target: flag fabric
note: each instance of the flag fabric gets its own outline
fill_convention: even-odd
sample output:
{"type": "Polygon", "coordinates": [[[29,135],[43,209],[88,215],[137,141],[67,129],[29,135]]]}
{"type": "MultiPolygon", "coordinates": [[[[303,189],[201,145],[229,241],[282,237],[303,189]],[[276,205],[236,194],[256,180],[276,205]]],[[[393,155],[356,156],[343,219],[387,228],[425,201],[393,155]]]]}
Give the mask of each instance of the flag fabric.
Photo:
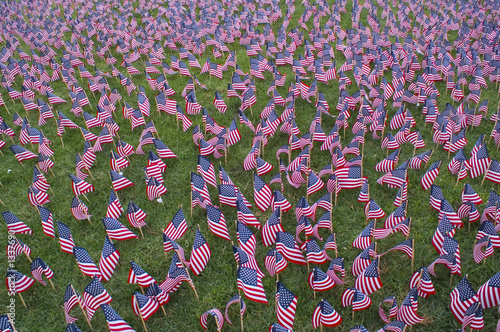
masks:
{"type": "Polygon", "coordinates": [[[116,191],[118,191],[134,185],[133,183],[122,175],[117,172],[113,170],[109,170],[111,171],[109,172],[113,188],[116,191]]]}
{"type": "Polygon", "coordinates": [[[233,304],[238,303],[239,305],[239,309],[240,317],[244,317],[243,316],[246,310],[246,305],[243,299],[240,295],[236,294],[227,302],[224,316],[227,322],[231,325],[233,325],[230,319],[229,318],[229,307],[233,304]]]}
{"type": "Polygon", "coordinates": [[[71,207],[71,211],[76,220],[81,220],[88,219],[92,216],[88,213],[88,209],[86,205],[77,197],[79,196],[75,196],[72,201],[71,207]]]}
{"type": "Polygon", "coordinates": [[[7,231],[11,234],[31,234],[34,232],[29,227],[16,217],[13,213],[9,211],[4,211],[6,212],[2,212],[2,216],[6,222],[7,224],[7,231]]]}
{"type": "Polygon", "coordinates": [[[94,278],[102,279],[102,275],[98,268],[88,253],[86,249],[79,247],[74,246],[73,250],[73,254],[75,258],[77,264],[82,273],[87,276],[94,278]]]}
{"type": "Polygon", "coordinates": [[[312,270],[309,274],[308,282],[311,289],[315,291],[326,291],[334,287],[335,283],[333,279],[327,274],[317,267],[316,267],[312,269],[312,270]]]}
{"type": "Polygon", "coordinates": [[[132,307],[135,314],[141,317],[141,320],[147,320],[159,309],[159,305],[157,301],[142,294],[135,292],[132,297],[132,307]]]}
{"type": "Polygon", "coordinates": [[[288,264],[286,260],[280,252],[275,249],[271,249],[267,254],[265,258],[265,266],[270,275],[272,276],[285,270],[288,265],[288,264]]]}
{"type": "Polygon", "coordinates": [[[101,256],[99,263],[99,270],[102,275],[102,279],[105,281],[109,281],[112,276],[115,269],[117,265],[120,256],[119,252],[110,240],[108,236],[106,236],[102,251],[101,256]]]}
{"type": "Polygon", "coordinates": [[[372,261],[368,267],[366,268],[362,274],[358,276],[355,282],[355,287],[365,294],[369,295],[374,292],[378,290],[383,286],[380,278],[379,267],[379,263],[380,259],[379,258],[372,261]]]}
{"type": "Polygon", "coordinates": [[[127,322],[123,320],[109,304],[104,303],[99,306],[103,310],[109,331],[112,332],[135,332],[135,330],[130,327],[127,322]]]}
{"type": "Polygon", "coordinates": [[[61,222],[57,221],[58,232],[61,249],[64,252],[71,254],[73,254],[73,249],[75,245],[72,235],[68,226],[61,222]]]}
{"type": "Polygon", "coordinates": [[[32,261],[30,267],[30,269],[34,279],[38,281],[43,285],[44,285],[45,287],[46,283],[43,279],[44,274],[49,281],[54,275],[53,271],[50,268],[40,257],[38,257],[32,261]]]}
{"type": "Polygon", "coordinates": [[[151,276],[138,265],[133,261],[130,261],[131,267],[129,271],[128,280],[127,282],[133,284],[138,284],[142,287],[145,288],[149,287],[151,283],[155,281],[151,276]]]}
{"type": "Polygon", "coordinates": [[[302,254],[297,244],[294,239],[293,235],[285,232],[276,232],[276,249],[290,262],[301,265],[306,265],[307,263],[302,254]]]}
{"type": "Polygon", "coordinates": [[[423,176],[421,180],[421,185],[424,190],[428,190],[432,185],[439,174],[439,169],[442,163],[442,161],[436,161],[436,162],[432,164],[423,176]]]}
{"type": "Polygon", "coordinates": [[[468,325],[471,329],[477,329],[475,330],[483,329],[484,327],[484,322],[482,310],[480,303],[474,303],[470,305],[470,306],[466,311],[464,315],[464,317],[462,325],[462,329],[465,330],[468,325]]]}
{"type": "Polygon", "coordinates": [[[107,234],[111,240],[117,240],[119,241],[131,239],[138,239],[138,236],[129,230],[122,224],[118,220],[113,218],[108,218],[106,217],[101,219],[103,223],[107,234]]]}
{"type": "Polygon", "coordinates": [[[21,293],[27,290],[34,284],[34,280],[23,274],[15,270],[8,268],[6,278],[6,284],[10,294],[14,294],[21,293]]]}
{"type": "Polygon", "coordinates": [[[100,281],[97,277],[94,277],[90,283],[86,287],[83,293],[84,305],[87,313],[87,317],[91,320],[96,310],[103,304],[108,304],[113,300],[107,291],[102,285],[100,281]]]}
{"type": "Polygon", "coordinates": [[[214,308],[207,311],[201,315],[200,320],[200,324],[205,331],[207,328],[207,321],[209,316],[210,316],[214,317],[217,327],[219,331],[222,329],[224,322],[224,318],[222,314],[218,309],[214,308]]]}
{"type": "Polygon", "coordinates": [[[143,210],[132,201],[130,201],[128,206],[127,209],[127,219],[132,226],[138,228],[146,226],[145,219],[147,215],[143,210]]]}
{"type": "Polygon", "coordinates": [[[370,307],[372,303],[371,299],[365,294],[361,291],[356,288],[352,287],[345,290],[341,297],[341,302],[343,307],[347,307],[352,305],[352,311],[359,311],[364,310],[370,307]]]}
{"type": "Polygon", "coordinates": [[[295,313],[297,305],[297,296],[292,292],[285,287],[282,283],[278,281],[276,288],[276,298],[277,306],[276,304],[277,314],[277,319],[280,324],[288,329],[292,329],[295,317],[295,313]]]}
{"type": "Polygon", "coordinates": [[[418,306],[418,292],[417,288],[412,288],[409,292],[403,301],[398,311],[397,320],[401,321],[408,325],[413,325],[420,322],[424,319],[417,314],[418,306]]]}
{"type": "Polygon", "coordinates": [[[110,192],[106,214],[106,217],[110,217],[113,218],[118,219],[123,211],[123,209],[119,200],[118,197],[113,189],[111,189],[110,192]]]}
{"type": "Polygon", "coordinates": [[[385,323],[389,323],[391,318],[396,317],[398,311],[398,307],[396,298],[392,295],[390,295],[379,304],[379,314],[381,318],[385,323]],[[389,314],[387,316],[382,306],[384,303],[388,303],[390,306],[389,314]]]}
{"type": "Polygon", "coordinates": [[[256,206],[264,213],[270,205],[272,197],[272,192],[268,184],[261,179],[257,174],[254,174],[254,198],[256,206]]]}
{"type": "Polygon", "coordinates": [[[70,315],[70,311],[77,305],[85,306],[83,300],[78,293],[73,287],[70,283],[66,289],[64,294],[63,303],[65,315],[66,323],[70,324],[79,319],[70,315]]]}
{"type": "Polygon", "coordinates": [[[242,290],[247,298],[255,302],[267,304],[266,294],[265,293],[261,279],[258,275],[257,271],[253,269],[241,266],[237,269],[237,275],[238,289],[242,290]]]}
{"type": "Polygon", "coordinates": [[[492,307],[500,305],[500,271],[491,278],[480,287],[477,292],[478,298],[481,303],[482,307],[486,309],[492,307]]]}
{"type": "Polygon", "coordinates": [[[330,327],[334,327],[342,323],[342,318],[337,312],[326,300],[322,299],[320,303],[316,307],[313,313],[312,322],[313,328],[317,328],[321,325],[330,327]]]}
{"type": "Polygon", "coordinates": [[[221,238],[226,240],[231,241],[225,219],[224,215],[220,209],[211,205],[207,205],[206,209],[207,213],[207,219],[209,227],[212,233],[217,236],[221,238]]]}
{"type": "Polygon", "coordinates": [[[178,210],[171,221],[163,231],[163,233],[173,240],[176,240],[180,238],[184,235],[187,230],[188,226],[183,212],[182,207],[178,209],[178,210]]]}
{"type": "Polygon", "coordinates": [[[190,259],[190,267],[192,271],[195,275],[199,275],[205,268],[211,255],[211,249],[199,230],[197,228],[194,241],[190,259]]]}
{"type": "Polygon", "coordinates": [[[450,294],[450,309],[453,314],[459,323],[463,323],[465,313],[470,306],[478,301],[478,297],[476,291],[472,287],[467,278],[468,277],[464,277],[457,285],[450,294]]]}

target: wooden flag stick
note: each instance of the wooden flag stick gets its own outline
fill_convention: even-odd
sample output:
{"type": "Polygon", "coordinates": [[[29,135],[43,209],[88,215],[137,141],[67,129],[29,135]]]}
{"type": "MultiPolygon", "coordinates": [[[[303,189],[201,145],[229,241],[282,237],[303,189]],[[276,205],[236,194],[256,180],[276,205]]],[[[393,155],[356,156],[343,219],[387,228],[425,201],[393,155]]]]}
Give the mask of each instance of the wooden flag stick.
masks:
{"type": "Polygon", "coordinates": [[[19,296],[24,307],[26,307],[25,301],[24,300],[21,294],[22,293],[17,293],[19,296]]]}
{"type": "Polygon", "coordinates": [[[141,318],[141,321],[144,328],[145,332],[147,332],[147,328],[141,312],[142,311],[138,310],[140,318],[141,318]]]}
{"type": "Polygon", "coordinates": [[[6,315],[9,321],[9,322],[11,325],[14,332],[17,332],[17,330],[16,330],[12,321],[10,317],[10,315],[6,314],[8,315],[6,315]]]}
{"type": "Polygon", "coordinates": [[[55,289],[55,287],[52,281],[50,280],[52,279],[47,279],[51,285],[53,289],[54,291],[55,289]]]}
{"type": "MultiPolygon", "coordinates": [[[[240,317],[241,331],[244,332],[243,318],[243,314],[240,309],[240,317]]],[[[239,300],[240,308],[241,309],[242,298],[241,297],[241,291],[242,290],[238,289],[239,300]]],[[[220,331],[220,329],[217,330],[220,331]]]]}
{"type": "Polygon", "coordinates": [[[483,177],[483,179],[481,183],[481,187],[483,185],[487,175],[492,162],[491,160],[488,165],[488,167],[483,177]]]}

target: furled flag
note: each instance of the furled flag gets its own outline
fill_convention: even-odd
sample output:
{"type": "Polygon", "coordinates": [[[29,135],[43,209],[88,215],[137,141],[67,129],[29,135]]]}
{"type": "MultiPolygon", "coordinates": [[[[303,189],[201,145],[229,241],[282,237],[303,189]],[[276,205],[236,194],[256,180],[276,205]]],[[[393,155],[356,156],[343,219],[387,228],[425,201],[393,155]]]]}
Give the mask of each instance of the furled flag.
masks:
{"type": "Polygon", "coordinates": [[[260,229],[261,227],[260,223],[244,202],[239,192],[238,193],[237,192],[238,196],[236,203],[237,207],[237,216],[238,220],[246,225],[256,227],[254,228],[260,229]]]}
{"type": "Polygon", "coordinates": [[[470,201],[474,203],[476,205],[482,204],[484,202],[481,198],[475,191],[469,183],[467,183],[462,191],[461,196],[462,202],[470,201]]]}
{"type": "Polygon", "coordinates": [[[72,201],[71,207],[71,211],[76,220],[81,220],[86,219],[90,220],[91,215],[89,214],[88,213],[88,209],[86,205],[77,197],[79,196],[75,196],[72,201]]]}
{"type": "Polygon", "coordinates": [[[356,238],[353,242],[352,246],[359,249],[365,249],[369,247],[371,243],[372,229],[374,229],[374,220],[372,220],[356,238]]]}
{"type": "Polygon", "coordinates": [[[383,211],[373,199],[370,199],[368,203],[365,206],[365,212],[366,218],[367,220],[372,219],[378,219],[382,218],[386,216],[385,212],[383,211]]]}
{"type": "Polygon", "coordinates": [[[129,230],[122,224],[118,220],[113,218],[108,218],[106,217],[101,219],[104,225],[106,232],[111,240],[126,240],[136,238],[136,239],[139,237],[129,230]]]}
{"type": "Polygon", "coordinates": [[[31,272],[34,278],[35,279],[45,286],[46,282],[42,279],[44,274],[49,281],[53,276],[54,274],[53,272],[47,264],[39,257],[36,258],[36,259],[31,262],[31,267],[30,265],[31,272]]]}
{"type": "Polygon", "coordinates": [[[500,303],[500,271],[491,278],[480,287],[477,292],[478,298],[481,303],[482,307],[486,309],[492,307],[498,306],[500,303]]]}
{"type": "Polygon", "coordinates": [[[3,315],[1,316],[0,317],[0,331],[5,332],[14,332],[16,331],[8,315],[3,315]]]}
{"type": "Polygon", "coordinates": [[[220,332],[224,324],[224,318],[222,314],[219,309],[215,308],[209,310],[202,314],[200,318],[200,324],[205,331],[207,328],[207,322],[208,316],[210,316],[214,317],[217,326],[217,330],[220,332]]]}
{"type": "Polygon", "coordinates": [[[7,288],[10,294],[14,295],[15,294],[22,293],[28,289],[34,284],[34,280],[23,274],[8,267],[7,271],[6,280],[7,288]]]}
{"type": "Polygon", "coordinates": [[[135,330],[130,327],[127,323],[127,322],[123,320],[109,304],[104,303],[100,305],[100,306],[104,313],[108,328],[110,332],[135,332],[135,330]]]}
{"type": "Polygon", "coordinates": [[[101,272],[103,281],[107,281],[111,278],[116,267],[117,266],[120,255],[119,251],[115,247],[110,240],[108,236],[106,236],[102,251],[101,256],[99,263],[99,271],[101,272]]]}
{"type": "Polygon", "coordinates": [[[401,321],[408,325],[413,325],[420,322],[424,319],[417,314],[418,306],[418,292],[417,288],[412,288],[409,292],[403,301],[398,311],[397,318],[398,321],[401,321]]]}
{"type": "Polygon", "coordinates": [[[61,249],[64,252],[71,254],[73,254],[73,249],[75,246],[70,230],[66,225],[61,222],[57,221],[58,230],[61,249]]]}
{"type": "Polygon", "coordinates": [[[278,322],[283,326],[292,330],[295,317],[295,313],[297,305],[297,296],[292,292],[285,287],[282,283],[278,281],[276,288],[276,298],[277,306],[276,304],[277,318],[278,322]]]}
{"type": "Polygon", "coordinates": [[[141,320],[146,320],[150,318],[159,308],[159,303],[155,300],[137,292],[135,292],[132,297],[131,301],[133,310],[135,314],[141,317],[141,320]]]}
{"type": "Polygon", "coordinates": [[[242,290],[247,298],[255,302],[267,304],[266,294],[265,293],[261,279],[258,275],[258,272],[254,269],[249,268],[240,266],[237,271],[237,277],[238,289],[242,290]]]}
{"type": "Polygon", "coordinates": [[[144,221],[147,216],[147,214],[132,201],[130,201],[128,206],[127,209],[127,219],[132,226],[138,228],[140,228],[146,226],[146,224],[144,221]]]}
{"type": "Polygon", "coordinates": [[[418,269],[412,276],[409,283],[410,289],[417,287],[418,291],[418,296],[426,298],[430,295],[434,294],[435,290],[427,268],[425,266],[418,269]]]}
{"type": "Polygon", "coordinates": [[[355,282],[355,287],[365,294],[369,295],[374,292],[378,290],[383,286],[380,279],[379,266],[380,257],[371,262],[369,266],[364,270],[362,274],[358,276],[355,282]]]}
{"type": "Polygon", "coordinates": [[[13,236],[12,235],[12,239],[8,241],[7,250],[7,256],[9,260],[14,260],[22,253],[23,253],[28,257],[29,257],[31,253],[31,249],[27,245],[17,238],[13,236]]]}
{"type": "Polygon", "coordinates": [[[240,318],[243,319],[243,316],[246,310],[246,305],[243,299],[240,295],[236,294],[227,302],[224,316],[227,322],[231,325],[233,325],[230,319],[229,318],[229,307],[233,304],[237,303],[239,304],[239,308],[240,318]]]}
{"type": "Polygon", "coordinates": [[[82,273],[87,276],[97,278],[100,280],[102,279],[102,275],[98,268],[88,253],[86,249],[79,247],[73,247],[73,253],[77,264],[82,273]]]}
{"type": "Polygon", "coordinates": [[[470,173],[471,178],[477,177],[485,173],[488,169],[491,162],[486,145],[481,145],[483,146],[479,147],[475,153],[471,153],[471,157],[468,162],[470,173]]]}
{"type": "Polygon", "coordinates": [[[288,265],[288,264],[285,258],[275,249],[271,249],[267,254],[265,258],[265,266],[270,275],[273,276],[285,270],[288,265]]]}
{"type": "Polygon", "coordinates": [[[110,170],[109,174],[112,182],[113,190],[118,191],[134,185],[133,183],[122,175],[121,175],[117,172],[113,170],[110,170]]]}
{"type": "Polygon", "coordinates": [[[77,305],[83,306],[84,305],[83,300],[78,293],[73,287],[70,283],[66,288],[63,301],[66,323],[70,324],[78,320],[78,318],[74,317],[69,314],[72,309],[77,305]]]}
{"type": "Polygon", "coordinates": [[[424,190],[428,190],[433,184],[439,173],[442,162],[441,160],[440,160],[433,163],[422,177],[421,182],[422,187],[424,190]]]}
{"type": "Polygon", "coordinates": [[[14,215],[13,213],[9,211],[4,211],[6,212],[2,212],[2,215],[7,224],[7,231],[11,234],[31,234],[33,233],[31,229],[14,215]]]}
{"type": "Polygon", "coordinates": [[[214,187],[217,187],[217,185],[214,167],[210,160],[204,157],[205,156],[198,155],[198,159],[197,170],[202,176],[203,178],[206,182],[214,187]]]}
{"type": "Polygon", "coordinates": [[[335,283],[333,279],[327,274],[317,267],[314,267],[312,271],[309,274],[308,281],[310,288],[314,291],[326,291],[334,287],[335,283]]]}
{"type": "Polygon", "coordinates": [[[268,220],[264,225],[262,231],[262,238],[264,246],[270,246],[276,242],[276,232],[285,232],[281,223],[280,213],[280,209],[276,208],[271,216],[268,220]]]}
{"type": "Polygon", "coordinates": [[[111,189],[110,192],[106,214],[106,217],[110,217],[113,218],[118,219],[123,211],[123,209],[119,200],[118,197],[113,189],[111,189]]]}
{"type": "Polygon", "coordinates": [[[254,198],[256,206],[263,212],[267,210],[270,205],[272,197],[272,192],[268,184],[261,179],[258,175],[254,173],[254,198]]]}
{"type": "Polygon", "coordinates": [[[379,304],[379,314],[381,318],[385,323],[389,323],[391,318],[396,317],[398,311],[398,307],[396,298],[392,295],[390,295],[379,304]],[[388,303],[390,306],[389,314],[387,316],[382,307],[383,303],[388,303]]]}
{"type": "Polygon", "coordinates": [[[307,263],[302,254],[299,247],[291,234],[284,232],[276,232],[276,249],[290,262],[301,265],[306,265],[307,263]]]}
{"type": "Polygon", "coordinates": [[[113,300],[109,294],[106,290],[102,285],[100,281],[97,277],[94,277],[90,283],[86,287],[83,293],[84,302],[84,306],[86,310],[89,320],[91,320],[95,312],[100,306],[102,304],[108,304],[113,300]]]}
{"type": "Polygon", "coordinates": [[[174,240],[176,240],[180,238],[184,235],[187,230],[187,225],[185,217],[181,206],[176,213],[173,218],[167,226],[163,231],[164,234],[170,238],[174,240]]]}
{"type": "Polygon", "coordinates": [[[375,249],[375,245],[376,244],[372,243],[357,256],[354,260],[351,267],[351,272],[354,276],[358,276],[362,274],[366,268],[370,265],[371,262],[370,257],[375,257],[376,255],[375,249]]]}
{"type": "Polygon", "coordinates": [[[199,230],[197,228],[194,241],[190,259],[190,267],[192,271],[195,275],[199,275],[205,268],[210,258],[211,253],[211,249],[199,230]]]}
{"type": "Polygon", "coordinates": [[[313,328],[316,328],[321,325],[323,326],[334,327],[338,325],[342,322],[342,318],[330,304],[326,300],[322,299],[313,312],[312,321],[313,328]]]}
{"type": "Polygon", "coordinates": [[[361,291],[356,288],[352,287],[345,290],[341,297],[342,306],[345,307],[352,305],[352,311],[359,311],[364,310],[370,307],[372,303],[371,299],[365,294],[361,291]]]}
{"type": "Polygon", "coordinates": [[[220,209],[216,207],[210,206],[212,205],[207,205],[206,209],[207,213],[207,219],[209,227],[212,233],[217,236],[221,238],[226,240],[231,241],[228,229],[225,220],[224,215],[220,209]]]}
{"type": "Polygon", "coordinates": [[[131,284],[138,284],[142,287],[145,288],[149,287],[151,283],[155,281],[149,274],[133,261],[130,261],[131,267],[129,271],[128,280],[127,282],[131,284]]]}
{"type": "Polygon", "coordinates": [[[470,306],[478,301],[478,297],[475,291],[470,284],[466,275],[457,285],[450,294],[450,309],[453,314],[459,323],[463,323],[465,313],[470,306]]]}

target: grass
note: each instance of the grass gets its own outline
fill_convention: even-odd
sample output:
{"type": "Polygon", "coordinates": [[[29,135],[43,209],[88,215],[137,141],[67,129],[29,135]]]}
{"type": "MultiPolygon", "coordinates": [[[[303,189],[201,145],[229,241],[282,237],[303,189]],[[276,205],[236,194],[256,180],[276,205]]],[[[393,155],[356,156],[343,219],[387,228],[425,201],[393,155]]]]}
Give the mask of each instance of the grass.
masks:
{"type": "MultiPolygon", "coordinates": [[[[190,215],[190,172],[195,172],[198,151],[192,140],[191,129],[184,133],[178,128],[174,116],[156,113],[154,102],[155,91],[151,90],[143,75],[133,76],[134,84],[144,86],[152,105],[151,117],[162,140],[179,158],[166,160],[168,167],[164,175],[167,191],[162,204],[147,199],[142,168],[147,165],[147,155],[131,155],[129,167],[123,170],[125,176],[136,184],[117,193],[124,208],[132,200],[148,214],[143,239],[115,243],[122,256],[111,280],[103,284],[113,298],[112,307],[137,331],[142,331],[141,320],[133,313],[130,303],[131,296],[140,287],[126,283],[131,259],[161,283],[166,277],[172,255],[166,260],[162,252],[162,231],[182,204],[189,227],[187,234],[177,242],[190,254],[197,224],[212,249],[212,256],[204,272],[192,279],[201,298],[197,301],[187,283],[170,296],[165,318],[160,310],[146,322],[149,331],[200,331],[199,316],[213,307],[224,311],[227,300],[237,292],[236,267],[230,244],[209,232],[205,210],[196,207],[190,215]]],[[[36,284],[22,295],[28,307],[17,301],[15,325],[18,331],[54,331],[65,329],[63,298],[65,287],[71,282],[80,294],[91,280],[80,273],[73,257],[60,251],[58,240],[43,235],[38,212],[27,201],[27,187],[31,185],[33,161],[26,161],[23,168],[6,148],[0,168],[2,211],[10,210],[34,230],[34,235],[18,237],[32,248],[32,258],[39,256],[53,269],[56,290],[36,284]]],[[[77,245],[86,248],[95,262],[99,261],[105,233],[100,219],[105,216],[110,186],[108,175],[110,144],[105,145],[91,170],[95,179],[87,179],[96,189],[84,202],[92,215],[92,223],[74,220],[70,208],[72,195],[69,174],[75,174],[74,155],[84,149],[79,130],[67,130],[63,136],[64,147],[57,136],[55,123],[51,120],[41,128],[51,141],[55,154],[54,177],[46,175],[55,194],[49,194],[52,202],[46,205],[57,219],[69,225],[77,245]]],[[[324,329],[334,331],[347,331],[355,325],[363,324],[372,332],[384,325],[378,315],[377,304],[389,295],[395,295],[400,304],[408,291],[408,283],[412,274],[410,259],[400,252],[392,252],[381,258],[381,277],[384,287],[370,296],[374,302],[369,309],[358,313],[351,320],[351,308],[342,308],[340,301],[341,293],[356,280],[348,274],[348,283],[318,295],[315,301],[307,283],[308,272],[305,267],[292,264],[280,275],[280,281],[298,296],[294,331],[312,331],[311,314],[321,298],[325,298],[344,317],[340,327],[324,329]]],[[[429,207],[429,193],[422,190],[420,180],[426,167],[420,170],[409,170],[409,199],[408,216],[412,217],[411,238],[415,238],[415,268],[428,265],[438,256],[430,242],[437,224],[438,213],[429,207]]],[[[341,257],[345,258],[347,272],[360,250],[352,248],[351,243],[365,226],[364,205],[356,201],[358,190],[342,190],[333,211],[333,224],[341,257]]],[[[449,310],[449,294],[460,279],[456,277],[450,282],[450,272],[440,265],[437,269],[438,278],[432,278],[437,293],[426,299],[419,299],[419,314],[426,317],[425,323],[413,326],[413,331],[441,331],[461,328],[449,310]]],[[[236,115],[241,102],[224,94],[233,72],[225,72],[222,80],[203,74],[196,69],[191,69],[207,87],[206,91],[196,88],[196,95],[199,102],[220,125],[228,126],[236,115]],[[214,90],[220,91],[228,106],[228,114],[220,115],[212,105],[214,90]]],[[[498,254],[487,259],[486,264],[476,264],[472,258],[472,249],[478,224],[473,224],[469,233],[466,228],[457,231],[455,238],[459,241],[463,275],[467,274],[475,290],[497,272],[500,261],[498,254]]],[[[249,200],[253,201],[252,172],[242,170],[242,161],[250,150],[253,136],[246,126],[238,125],[243,139],[229,151],[228,161],[211,159],[216,167],[220,163],[249,200]]],[[[374,166],[386,156],[385,150],[380,150],[380,140],[372,140],[368,133],[364,153],[364,174],[369,179],[371,195],[388,215],[394,210],[393,201],[398,189],[390,189],[374,183],[382,174],[374,172],[374,166]]],[[[456,177],[445,171],[449,158],[440,146],[434,153],[428,165],[442,159],[441,173],[435,181],[455,209],[460,205],[460,191],[468,181],[485,201],[491,189],[499,189],[488,182],[481,186],[481,178],[463,180],[456,186],[456,177]]],[[[264,331],[277,319],[274,304],[275,278],[267,276],[262,280],[270,305],[258,304],[248,300],[244,323],[248,331],[264,331]]],[[[265,95],[272,76],[265,72],[266,81],[257,80],[257,103],[246,114],[254,124],[258,124],[260,112],[270,99],[265,95]]],[[[302,134],[307,132],[316,112],[314,105],[300,99],[296,103],[296,121],[302,134]]],[[[279,131],[269,141],[261,157],[278,169],[275,152],[288,138],[279,131]]],[[[129,132],[130,123],[119,115],[115,119],[121,128],[119,135],[122,140],[137,146],[142,127],[129,132]]],[[[422,108],[408,105],[428,147],[433,148],[431,126],[425,126],[420,116],[422,108]]],[[[332,160],[328,151],[320,151],[317,142],[312,152],[311,168],[317,172],[332,160]]],[[[338,82],[328,84],[318,83],[319,91],[324,92],[334,115],[338,97],[338,82]]],[[[168,77],[169,84],[177,92],[175,98],[184,109],[184,102],[180,94],[189,78],[177,74],[168,77]]],[[[485,120],[481,127],[468,130],[468,152],[481,133],[490,134],[493,123],[485,120]]],[[[246,72],[250,67],[244,48],[236,42],[227,46],[236,51],[239,66],[246,72]]],[[[236,210],[222,205],[232,240],[236,243],[235,228],[236,210]]],[[[295,189],[285,182],[285,197],[294,205],[305,193],[305,186],[295,189]]],[[[378,242],[379,254],[404,240],[400,233],[378,242]]],[[[486,309],[484,313],[486,331],[492,331],[499,315],[495,309],[486,309]]],[[[135,108],[137,103],[135,94],[128,96],[116,79],[110,78],[109,85],[118,89],[126,101],[135,108]]],[[[285,213],[282,222],[286,231],[294,235],[296,223],[294,213],[285,213]]],[[[92,321],[93,331],[107,331],[104,315],[99,310],[92,321]]],[[[491,107],[498,99],[491,83],[480,97],[490,100],[489,116],[496,110],[491,107]]],[[[264,257],[269,249],[261,246],[261,232],[254,232],[257,238],[257,259],[262,270],[264,257]]],[[[84,126],[83,119],[74,117],[68,103],[54,106],[79,125],[84,126]]],[[[11,113],[25,114],[19,100],[12,104],[2,87],[2,93],[11,113]]],[[[239,331],[237,311],[233,306],[228,313],[235,325],[225,325],[222,331],[239,331]]],[[[25,274],[30,275],[28,258],[21,256],[15,261],[15,268],[25,274]]],[[[288,83],[295,81],[290,67],[278,69],[287,75],[287,83],[277,91],[283,96],[287,95],[288,83]]],[[[441,93],[437,103],[440,111],[451,98],[444,93],[444,83],[438,82],[437,86],[441,93]]],[[[351,28],[351,3],[347,2],[347,12],[341,15],[343,29],[351,28]]],[[[57,95],[68,99],[65,85],[60,81],[52,83],[57,95]]],[[[402,147],[400,163],[412,156],[413,147],[407,144],[402,147]]],[[[327,134],[335,123],[333,118],[323,116],[322,127],[327,134]]],[[[263,212],[251,208],[262,224],[270,217],[271,211],[263,212]]],[[[84,331],[89,330],[80,312],[75,309],[72,314],[81,318],[76,324],[84,331]]],[[[305,7],[297,2],[293,22],[297,21],[305,7]]],[[[38,115],[33,111],[28,114],[29,122],[37,128],[38,115]]],[[[348,144],[353,136],[349,128],[342,136],[343,145],[348,144]]],[[[106,72],[110,68],[96,56],[97,68],[106,72]]],[[[309,198],[310,205],[326,193],[324,189],[309,198]]],[[[491,156],[498,157],[493,141],[487,145],[491,156]]],[[[336,51],[337,69],[344,62],[343,54],[336,51]]],[[[194,123],[202,125],[202,115],[188,116],[194,123]]],[[[1,116],[10,124],[11,116],[0,106],[1,116]]],[[[216,189],[210,188],[212,202],[218,203],[216,189]]],[[[388,119],[397,112],[388,104],[388,119]]],[[[165,48],[167,58],[178,53],[165,48]]],[[[94,106],[98,100],[86,91],[94,106]]],[[[262,177],[270,182],[274,171],[262,177]]],[[[21,80],[18,76],[14,88],[20,89],[21,80]]],[[[141,71],[144,67],[139,61],[133,64],[141,71]]],[[[2,297],[0,305],[7,305],[8,297],[2,297]]],[[[209,330],[215,330],[215,323],[210,319],[209,330]]],[[[352,95],[356,88],[354,83],[348,90],[352,95]]],[[[84,107],[85,111],[95,115],[95,110],[84,107]]],[[[0,243],[4,248],[7,243],[6,235],[0,243]]],[[[295,54],[303,54],[303,47],[299,47],[295,54]]],[[[13,126],[18,138],[20,127],[13,126]]],[[[23,43],[22,48],[28,52],[30,48],[23,43]]],[[[0,261],[7,262],[2,251],[0,261]]],[[[120,221],[130,227],[123,216],[120,221]]],[[[281,20],[273,26],[276,32],[281,20]]],[[[198,60],[203,65],[205,55],[198,60]]],[[[278,115],[284,109],[277,106],[278,115]]],[[[122,58],[113,51],[117,60],[122,58]]],[[[223,59],[210,59],[222,63],[223,59]]],[[[323,229],[322,236],[329,234],[323,229]]],[[[354,81],[352,73],[347,74],[354,81]]],[[[280,186],[272,185],[273,190],[280,186]]]]}

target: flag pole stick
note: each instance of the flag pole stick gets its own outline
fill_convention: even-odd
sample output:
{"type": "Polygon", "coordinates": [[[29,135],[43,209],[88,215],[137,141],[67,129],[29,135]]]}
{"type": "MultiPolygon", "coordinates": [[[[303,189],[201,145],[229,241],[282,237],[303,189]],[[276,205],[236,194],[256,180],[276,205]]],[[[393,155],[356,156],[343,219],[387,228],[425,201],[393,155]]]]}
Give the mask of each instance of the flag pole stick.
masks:
{"type": "Polygon", "coordinates": [[[487,175],[492,162],[491,160],[488,165],[488,167],[486,171],[484,177],[483,175],[483,179],[481,183],[481,187],[483,185],[487,175]]]}
{"type": "Polygon", "coordinates": [[[16,330],[12,321],[9,315],[8,314],[6,315],[9,321],[9,322],[11,325],[14,332],[17,332],[17,330],[16,330]]]}
{"type": "Polygon", "coordinates": [[[148,332],[147,329],[146,325],[141,312],[139,308],[138,313],[139,311],[139,315],[141,319],[142,324],[144,328],[145,332],[148,332]]]}
{"type": "MultiPolygon", "coordinates": [[[[240,319],[241,327],[241,331],[244,332],[243,318],[243,314],[240,310],[240,319]]],[[[241,291],[242,290],[238,289],[238,293],[240,297],[239,300],[240,305],[240,309],[241,309],[242,298],[241,297],[241,291]]],[[[219,330],[220,332],[220,329],[219,330]]]]}
{"type": "Polygon", "coordinates": [[[19,293],[17,293],[19,296],[24,307],[26,307],[25,301],[24,300],[21,294],[19,293]]]}

